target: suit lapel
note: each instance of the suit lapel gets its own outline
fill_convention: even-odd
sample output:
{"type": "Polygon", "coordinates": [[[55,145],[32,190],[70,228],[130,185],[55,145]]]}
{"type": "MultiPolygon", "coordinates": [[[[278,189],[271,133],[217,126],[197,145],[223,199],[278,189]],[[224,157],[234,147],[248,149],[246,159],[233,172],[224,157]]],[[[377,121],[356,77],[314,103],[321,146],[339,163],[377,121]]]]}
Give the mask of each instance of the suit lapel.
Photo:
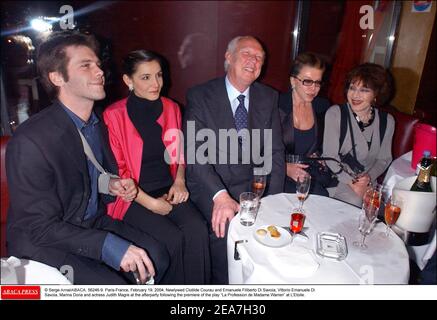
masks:
{"type": "Polygon", "coordinates": [[[256,128],[261,130],[265,128],[265,121],[266,116],[263,111],[264,100],[262,96],[257,89],[255,84],[251,86],[250,90],[249,113],[249,129],[256,128]]]}
{"type": "Polygon", "coordinates": [[[82,142],[76,127],[65,111],[61,108],[63,107],[58,104],[54,106],[54,110],[53,114],[54,118],[54,125],[56,125],[61,133],[59,138],[59,142],[62,147],[62,150],[67,153],[69,157],[72,161],[85,176],[88,177],[88,172],[86,158],[84,153],[83,148],[82,142]]]}
{"type": "Polygon", "coordinates": [[[217,88],[217,92],[213,99],[218,98],[218,102],[215,106],[212,116],[217,120],[215,120],[218,125],[218,129],[235,129],[235,123],[230,102],[228,96],[227,92],[224,78],[220,78],[217,88]]]}

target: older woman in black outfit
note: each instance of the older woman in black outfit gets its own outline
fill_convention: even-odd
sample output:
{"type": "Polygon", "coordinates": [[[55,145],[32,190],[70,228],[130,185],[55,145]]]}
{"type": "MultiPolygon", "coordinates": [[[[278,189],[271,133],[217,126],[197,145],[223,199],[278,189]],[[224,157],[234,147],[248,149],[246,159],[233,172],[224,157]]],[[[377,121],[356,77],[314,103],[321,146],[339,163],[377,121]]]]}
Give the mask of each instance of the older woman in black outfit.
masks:
{"type": "MultiPolygon", "coordinates": [[[[310,53],[301,53],[293,62],[291,69],[290,76],[291,92],[281,94],[279,101],[279,108],[283,132],[283,139],[286,149],[286,155],[300,155],[304,157],[310,157],[321,151],[323,132],[323,125],[324,115],[329,106],[329,101],[323,98],[317,97],[322,83],[322,77],[325,70],[325,63],[317,55],[310,53]]],[[[296,190],[296,182],[299,176],[305,175],[308,171],[312,172],[312,180],[310,193],[329,196],[324,186],[328,181],[322,181],[321,176],[316,172],[310,171],[309,164],[299,163],[287,163],[287,174],[285,186],[285,192],[294,193],[296,190]]]]}

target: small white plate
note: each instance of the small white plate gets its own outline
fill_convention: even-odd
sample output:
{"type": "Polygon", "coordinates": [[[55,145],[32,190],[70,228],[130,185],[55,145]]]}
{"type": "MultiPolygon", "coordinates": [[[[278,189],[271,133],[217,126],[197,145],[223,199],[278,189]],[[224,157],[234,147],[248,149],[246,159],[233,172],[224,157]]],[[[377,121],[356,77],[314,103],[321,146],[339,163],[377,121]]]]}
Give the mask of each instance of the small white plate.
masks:
{"type": "Polygon", "coordinates": [[[267,246],[272,247],[282,247],[287,245],[290,244],[292,239],[290,233],[283,228],[278,226],[275,226],[279,233],[280,233],[280,237],[276,238],[272,237],[267,229],[269,225],[265,225],[256,229],[253,233],[253,237],[260,243],[267,246]],[[260,230],[258,229],[263,229],[267,232],[264,236],[260,235],[255,231],[260,230]]]}

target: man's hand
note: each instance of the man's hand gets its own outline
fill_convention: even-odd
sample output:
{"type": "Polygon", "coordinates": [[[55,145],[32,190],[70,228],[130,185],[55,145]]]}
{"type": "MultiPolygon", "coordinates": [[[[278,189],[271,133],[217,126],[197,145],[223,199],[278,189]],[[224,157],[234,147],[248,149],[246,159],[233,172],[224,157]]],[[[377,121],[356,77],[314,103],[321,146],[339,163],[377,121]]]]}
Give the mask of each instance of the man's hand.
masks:
{"type": "Polygon", "coordinates": [[[121,197],[124,201],[129,202],[133,201],[136,197],[138,192],[138,189],[133,179],[127,179],[111,178],[109,184],[109,190],[111,194],[121,197]]]}
{"type": "Polygon", "coordinates": [[[236,212],[238,212],[239,208],[239,204],[229,196],[228,192],[221,192],[214,200],[214,204],[213,208],[211,224],[212,225],[212,229],[215,233],[217,237],[222,238],[225,236],[225,229],[227,221],[229,221],[234,217],[236,212]]]}
{"type": "Polygon", "coordinates": [[[185,185],[185,181],[180,179],[176,179],[170,189],[166,200],[168,201],[173,205],[174,205],[187,201],[189,197],[189,193],[185,185]]]}
{"type": "Polygon", "coordinates": [[[149,275],[153,277],[155,276],[155,272],[152,261],[151,261],[146,252],[142,249],[133,245],[130,245],[127,250],[122,259],[120,266],[121,269],[126,272],[134,271],[138,271],[140,278],[141,282],[145,283],[149,275]]]}

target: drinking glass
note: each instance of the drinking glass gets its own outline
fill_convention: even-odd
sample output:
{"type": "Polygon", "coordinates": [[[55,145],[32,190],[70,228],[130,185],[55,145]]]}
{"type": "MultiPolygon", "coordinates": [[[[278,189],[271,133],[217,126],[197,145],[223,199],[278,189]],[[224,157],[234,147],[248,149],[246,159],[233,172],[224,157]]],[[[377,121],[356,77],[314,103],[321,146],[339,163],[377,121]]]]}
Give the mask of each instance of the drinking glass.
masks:
{"type": "Polygon", "coordinates": [[[251,192],[244,192],[240,194],[240,223],[245,226],[252,226],[255,222],[258,210],[258,205],[259,199],[255,193],[251,192]]]}
{"type": "Polygon", "coordinates": [[[309,192],[311,181],[311,175],[307,174],[303,176],[299,176],[296,182],[296,194],[298,199],[300,203],[299,208],[301,209],[303,208],[303,204],[309,192]]]}
{"type": "Polygon", "coordinates": [[[395,224],[401,212],[401,208],[400,206],[401,204],[399,199],[395,199],[392,195],[388,200],[386,204],[384,213],[384,217],[386,224],[386,229],[385,236],[389,238],[390,231],[393,224],[395,224]]]}
{"type": "Polygon", "coordinates": [[[303,157],[302,155],[288,154],[286,156],[286,162],[289,163],[294,163],[292,164],[298,163],[302,163],[303,159],[303,157]]]}
{"type": "Polygon", "coordinates": [[[258,198],[261,198],[265,190],[267,181],[267,176],[265,172],[262,168],[254,168],[253,173],[252,188],[252,192],[256,194],[258,198]]]}
{"type": "Polygon", "coordinates": [[[354,240],[353,245],[358,247],[362,249],[362,250],[366,250],[368,246],[365,244],[365,240],[367,236],[371,233],[375,219],[373,221],[369,221],[366,215],[367,214],[361,214],[359,217],[359,230],[362,236],[361,241],[355,241],[354,240]]]}
{"type": "Polygon", "coordinates": [[[290,219],[290,229],[293,233],[294,235],[301,232],[303,228],[306,216],[303,209],[301,208],[296,208],[292,210],[292,213],[290,219]]]}
{"type": "Polygon", "coordinates": [[[377,185],[375,186],[370,186],[366,191],[363,198],[363,202],[362,209],[363,211],[366,215],[369,221],[372,222],[377,216],[379,209],[381,201],[382,187],[381,185],[377,185]]]}

